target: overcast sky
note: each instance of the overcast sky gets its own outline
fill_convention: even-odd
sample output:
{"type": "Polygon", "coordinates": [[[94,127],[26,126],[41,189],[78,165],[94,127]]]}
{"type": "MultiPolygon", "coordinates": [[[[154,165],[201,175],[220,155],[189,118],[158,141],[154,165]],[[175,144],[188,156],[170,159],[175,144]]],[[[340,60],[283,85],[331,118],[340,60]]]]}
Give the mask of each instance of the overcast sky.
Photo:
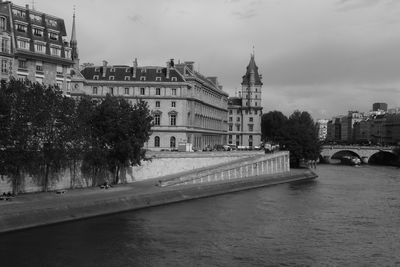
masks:
{"type": "MultiPolygon", "coordinates": [[[[50,0],[35,0],[35,8],[40,11],[64,18],[69,38],[71,33],[73,6],[76,5],[77,36],[81,62],[90,62],[98,65],[105,59],[111,64],[130,64],[137,57],[139,65],[164,65],[168,59],[173,58],[177,61],[195,61],[197,70],[208,76],[217,76],[225,91],[232,95],[240,88],[241,78],[244,74],[254,45],[256,62],[263,77],[263,111],[280,110],[289,115],[296,109],[309,111],[314,118],[330,118],[335,115],[346,114],[348,110],[370,111],[374,102],[386,102],[391,107],[400,107],[400,0],[394,0],[162,0],[88,0],[80,1],[50,0]]],[[[15,5],[32,5],[32,1],[14,0],[15,5]]]]}

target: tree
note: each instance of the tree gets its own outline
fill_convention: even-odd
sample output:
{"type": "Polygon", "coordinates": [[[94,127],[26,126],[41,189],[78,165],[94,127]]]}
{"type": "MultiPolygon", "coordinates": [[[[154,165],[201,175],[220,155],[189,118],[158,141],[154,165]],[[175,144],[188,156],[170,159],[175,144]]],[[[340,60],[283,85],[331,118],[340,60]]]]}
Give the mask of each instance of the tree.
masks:
{"type": "Polygon", "coordinates": [[[291,165],[295,167],[299,167],[301,159],[310,160],[310,159],[314,160],[319,157],[320,149],[320,145],[318,139],[318,135],[315,123],[314,122],[309,113],[305,112],[295,111],[289,118],[285,124],[282,131],[282,135],[279,142],[281,146],[290,151],[290,155],[291,165]]]}
{"type": "Polygon", "coordinates": [[[105,166],[114,176],[113,183],[118,184],[120,179],[119,175],[122,168],[135,165],[140,165],[140,162],[145,156],[143,148],[144,143],[149,140],[152,118],[146,102],[138,102],[133,106],[124,99],[107,95],[105,99],[95,108],[92,119],[92,134],[90,150],[85,154],[83,167],[84,171],[90,169],[95,172],[104,172],[105,166]]]}
{"type": "Polygon", "coordinates": [[[283,127],[288,119],[287,118],[282,112],[278,111],[272,111],[262,115],[261,123],[262,139],[262,140],[266,141],[268,140],[273,141],[277,141],[282,134],[282,131],[283,127]]]}

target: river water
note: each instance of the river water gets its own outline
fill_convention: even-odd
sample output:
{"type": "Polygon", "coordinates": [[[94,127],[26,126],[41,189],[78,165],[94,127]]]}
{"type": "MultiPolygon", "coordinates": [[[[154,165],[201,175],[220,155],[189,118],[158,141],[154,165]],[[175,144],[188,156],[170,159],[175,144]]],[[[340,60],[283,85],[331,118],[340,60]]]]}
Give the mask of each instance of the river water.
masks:
{"type": "Polygon", "coordinates": [[[311,183],[286,184],[185,202],[91,219],[0,235],[0,266],[300,266],[400,266],[400,169],[390,167],[368,166],[357,167],[332,165],[319,165],[317,171],[320,177],[311,183]]]}

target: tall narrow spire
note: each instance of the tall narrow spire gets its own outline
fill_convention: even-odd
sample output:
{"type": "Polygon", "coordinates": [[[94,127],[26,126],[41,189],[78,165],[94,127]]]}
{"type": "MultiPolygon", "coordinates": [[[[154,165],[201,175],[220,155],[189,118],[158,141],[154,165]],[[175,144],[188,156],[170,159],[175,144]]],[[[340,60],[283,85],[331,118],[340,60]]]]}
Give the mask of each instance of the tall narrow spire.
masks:
{"type": "Polygon", "coordinates": [[[74,7],[73,20],[71,38],[70,45],[72,49],[71,58],[74,62],[74,66],[75,68],[79,68],[79,56],[77,42],[76,33],[75,14],[75,5],[74,7]]]}

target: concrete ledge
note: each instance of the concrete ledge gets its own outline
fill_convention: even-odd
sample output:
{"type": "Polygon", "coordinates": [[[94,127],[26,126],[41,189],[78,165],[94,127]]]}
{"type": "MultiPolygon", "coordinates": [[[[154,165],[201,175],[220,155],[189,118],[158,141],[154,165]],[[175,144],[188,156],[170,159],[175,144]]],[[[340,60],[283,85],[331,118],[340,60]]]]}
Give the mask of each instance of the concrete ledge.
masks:
{"type": "Polygon", "coordinates": [[[155,185],[155,180],[135,183],[110,189],[109,191],[98,189],[74,190],[74,192],[68,192],[62,196],[48,193],[38,194],[7,203],[0,203],[0,233],[64,222],[127,211],[160,205],[240,191],[255,188],[290,182],[308,180],[316,178],[316,174],[309,170],[298,170],[283,174],[262,176],[256,176],[243,179],[239,179],[200,184],[161,188],[155,185]]]}

